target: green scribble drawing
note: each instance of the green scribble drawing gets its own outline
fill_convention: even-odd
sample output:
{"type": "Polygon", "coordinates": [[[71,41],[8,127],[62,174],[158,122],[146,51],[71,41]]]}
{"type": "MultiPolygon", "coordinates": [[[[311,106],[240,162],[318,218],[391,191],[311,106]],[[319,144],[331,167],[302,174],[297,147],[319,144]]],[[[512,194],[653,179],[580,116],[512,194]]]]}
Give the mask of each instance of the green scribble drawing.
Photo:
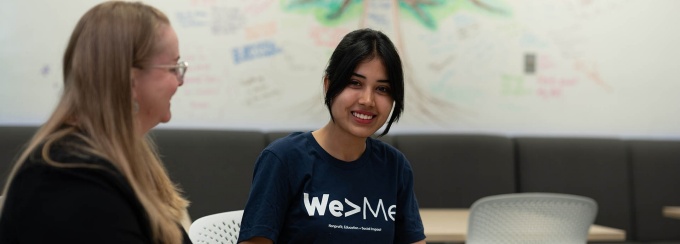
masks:
{"type": "Polygon", "coordinates": [[[464,11],[478,12],[495,16],[501,16],[506,17],[511,16],[511,11],[506,5],[496,0],[410,0],[399,0],[400,14],[403,18],[407,18],[414,19],[426,27],[432,30],[436,30],[443,19],[459,11],[464,11]]]}
{"type": "MultiPolygon", "coordinates": [[[[400,14],[403,18],[412,19],[420,23],[431,30],[437,30],[440,21],[456,12],[461,10],[477,12],[499,16],[510,16],[511,12],[507,5],[498,0],[398,0],[400,14]]],[[[281,6],[285,11],[303,14],[312,13],[320,23],[326,26],[334,26],[345,22],[345,21],[359,18],[365,14],[364,0],[281,0],[281,6]]]]}
{"type": "Polygon", "coordinates": [[[322,25],[329,26],[334,26],[346,22],[346,21],[360,18],[363,14],[365,10],[361,0],[281,0],[281,6],[286,11],[303,14],[313,14],[322,25]]]}

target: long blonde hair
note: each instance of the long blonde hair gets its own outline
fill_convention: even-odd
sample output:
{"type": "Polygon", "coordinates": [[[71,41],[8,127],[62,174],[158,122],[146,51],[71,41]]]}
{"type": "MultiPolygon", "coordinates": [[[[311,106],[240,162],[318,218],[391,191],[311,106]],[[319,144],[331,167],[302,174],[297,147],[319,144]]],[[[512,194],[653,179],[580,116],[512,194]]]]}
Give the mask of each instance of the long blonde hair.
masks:
{"type": "Polygon", "coordinates": [[[64,55],[63,64],[64,91],[55,110],[45,124],[41,126],[17,160],[3,192],[5,196],[16,173],[32,151],[39,150],[47,163],[56,167],[92,167],[84,164],[66,164],[52,160],[49,156],[49,148],[52,143],[67,135],[75,135],[82,139],[86,145],[82,150],[108,160],[124,175],[147,212],[151,227],[154,241],[158,243],[182,243],[182,233],[178,225],[189,203],[179,194],[179,190],[170,180],[153,143],[147,136],[139,135],[133,107],[131,67],[142,67],[154,55],[162,27],[170,24],[168,18],[159,10],[139,2],[126,2],[112,1],[102,3],[89,10],[78,22],[72,34],[64,55]]]}

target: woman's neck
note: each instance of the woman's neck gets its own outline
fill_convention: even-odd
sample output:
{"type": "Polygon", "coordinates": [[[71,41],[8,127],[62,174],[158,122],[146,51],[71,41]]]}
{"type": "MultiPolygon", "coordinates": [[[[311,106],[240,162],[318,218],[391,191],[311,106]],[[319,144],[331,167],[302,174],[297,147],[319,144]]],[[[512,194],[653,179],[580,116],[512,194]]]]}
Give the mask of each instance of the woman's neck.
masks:
{"type": "Polygon", "coordinates": [[[312,132],[313,137],[322,148],[332,156],[342,161],[351,162],[356,160],[364,153],[366,146],[366,138],[356,137],[339,128],[331,121],[325,126],[317,130],[312,132]]]}

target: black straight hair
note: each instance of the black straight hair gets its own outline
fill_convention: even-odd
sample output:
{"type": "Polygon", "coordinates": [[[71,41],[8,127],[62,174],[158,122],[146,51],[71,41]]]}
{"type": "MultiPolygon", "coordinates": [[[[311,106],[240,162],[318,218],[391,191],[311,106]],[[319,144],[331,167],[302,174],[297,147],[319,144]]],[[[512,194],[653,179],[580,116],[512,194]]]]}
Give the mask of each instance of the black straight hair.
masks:
{"type": "Polygon", "coordinates": [[[334,100],[347,86],[354,71],[359,63],[370,60],[374,58],[380,58],[387,71],[388,81],[390,85],[390,95],[394,101],[393,111],[385,129],[379,136],[385,136],[391,127],[392,123],[398,121],[404,109],[404,78],[402,64],[400,57],[395,47],[389,38],[383,33],[379,31],[366,28],[352,31],[344,36],[330,57],[325,73],[325,78],[329,80],[328,89],[325,95],[325,103],[331,114],[331,118],[334,122],[331,106],[334,100]]]}

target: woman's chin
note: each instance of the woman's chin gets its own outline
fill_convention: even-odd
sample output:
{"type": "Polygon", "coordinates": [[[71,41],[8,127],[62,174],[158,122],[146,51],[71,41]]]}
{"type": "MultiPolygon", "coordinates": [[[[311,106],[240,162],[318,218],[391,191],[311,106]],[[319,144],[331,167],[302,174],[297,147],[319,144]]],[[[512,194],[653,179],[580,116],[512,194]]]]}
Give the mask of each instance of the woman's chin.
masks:
{"type": "Polygon", "coordinates": [[[170,121],[172,116],[170,112],[169,112],[161,118],[160,123],[166,123],[170,121]]]}

